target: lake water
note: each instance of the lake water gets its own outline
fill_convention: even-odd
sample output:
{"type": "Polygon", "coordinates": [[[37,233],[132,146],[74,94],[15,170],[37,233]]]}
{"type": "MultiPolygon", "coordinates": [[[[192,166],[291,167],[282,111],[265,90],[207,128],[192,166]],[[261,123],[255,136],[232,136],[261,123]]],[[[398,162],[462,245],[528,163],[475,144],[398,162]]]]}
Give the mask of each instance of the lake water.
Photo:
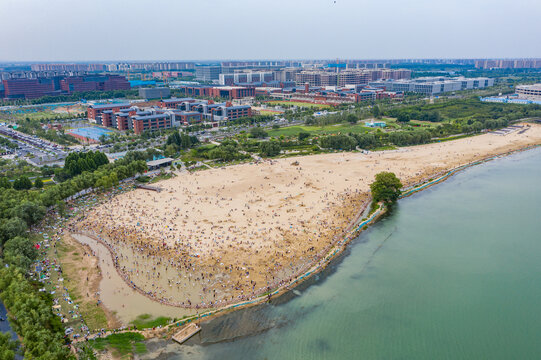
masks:
{"type": "Polygon", "coordinates": [[[148,341],[149,357],[161,359],[474,359],[540,359],[541,352],[541,149],[535,149],[467,169],[441,184],[400,201],[393,213],[360,235],[331,266],[316,278],[269,304],[238,311],[202,324],[202,332],[182,346],[160,340],[148,341]]]}
{"type": "Polygon", "coordinates": [[[13,331],[10,325],[8,318],[7,311],[3,303],[0,300],[0,332],[7,332],[11,333],[12,337],[13,340],[17,340],[17,336],[16,335],[13,331]]]}
{"type": "MultiPolygon", "coordinates": [[[[10,323],[8,319],[7,311],[2,301],[0,301],[0,318],[4,320],[0,322],[0,332],[5,333],[9,333],[11,334],[11,338],[13,341],[17,341],[18,339],[16,334],[11,327],[10,323]]],[[[17,354],[16,353],[15,360],[19,360],[23,358],[21,355],[17,354]]]]}

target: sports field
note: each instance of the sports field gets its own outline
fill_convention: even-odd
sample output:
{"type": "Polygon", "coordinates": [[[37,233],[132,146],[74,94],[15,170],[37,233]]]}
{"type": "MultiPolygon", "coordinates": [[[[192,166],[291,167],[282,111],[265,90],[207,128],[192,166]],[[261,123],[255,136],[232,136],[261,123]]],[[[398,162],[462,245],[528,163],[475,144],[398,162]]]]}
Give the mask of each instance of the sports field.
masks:
{"type": "Polygon", "coordinates": [[[109,136],[113,131],[96,127],[85,127],[81,128],[72,129],[67,133],[78,135],[88,139],[93,139],[91,140],[99,141],[102,135],[109,136]]]}

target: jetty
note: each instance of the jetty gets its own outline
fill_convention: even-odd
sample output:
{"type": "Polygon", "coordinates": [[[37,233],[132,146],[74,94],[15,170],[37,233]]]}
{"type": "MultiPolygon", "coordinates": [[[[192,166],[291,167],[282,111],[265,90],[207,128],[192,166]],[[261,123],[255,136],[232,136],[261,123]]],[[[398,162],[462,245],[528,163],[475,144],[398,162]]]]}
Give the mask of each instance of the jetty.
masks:
{"type": "Polygon", "coordinates": [[[180,344],[182,344],[190,338],[201,330],[201,329],[202,328],[195,323],[190,323],[184,327],[173,336],[172,339],[176,342],[180,344]]]}
{"type": "Polygon", "coordinates": [[[138,183],[137,188],[148,190],[159,192],[163,191],[162,190],[162,188],[155,186],[145,185],[139,184],[138,183]]]}

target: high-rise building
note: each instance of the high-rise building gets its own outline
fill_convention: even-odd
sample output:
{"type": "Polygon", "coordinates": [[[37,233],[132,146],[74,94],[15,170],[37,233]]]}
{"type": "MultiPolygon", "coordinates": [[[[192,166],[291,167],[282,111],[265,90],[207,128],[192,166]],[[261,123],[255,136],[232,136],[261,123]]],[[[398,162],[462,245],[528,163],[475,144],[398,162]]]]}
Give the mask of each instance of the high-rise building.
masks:
{"type": "Polygon", "coordinates": [[[58,85],[58,80],[54,78],[41,78],[39,79],[11,79],[3,80],[4,93],[4,97],[10,99],[16,99],[20,98],[27,99],[39,98],[48,95],[55,95],[60,93],[60,88],[58,85]]]}
{"type": "Polygon", "coordinates": [[[220,85],[248,84],[252,83],[267,82],[274,81],[274,72],[268,71],[264,72],[258,71],[245,71],[241,72],[226,74],[219,74],[219,81],[220,85]]]}
{"type": "Polygon", "coordinates": [[[485,59],[481,60],[475,60],[475,68],[490,69],[507,69],[530,68],[541,68],[541,59],[485,59]]]}
{"type": "Polygon", "coordinates": [[[222,69],[221,66],[207,65],[199,65],[195,66],[195,72],[196,78],[197,80],[208,81],[218,80],[222,69]]]}
{"type": "Polygon", "coordinates": [[[20,78],[3,80],[4,93],[4,97],[9,99],[20,98],[30,99],[42,97],[48,95],[55,95],[70,94],[74,92],[99,91],[120,90],[125,90],[130,89],[130,85],[124,76],[111,75],[97,76],[85,75],[87,76],[56,76],[44,78],[20,78]]]}
{"type": "Polygon", "coordinates": [[[124,90],[130,89],[130,84],[124,76],[114,75],[105,75],[101,76],[91,76],[67,77],[60,81],[61,89],[64,93],[70,94],[74,92],[99,91],[124,90]]]}

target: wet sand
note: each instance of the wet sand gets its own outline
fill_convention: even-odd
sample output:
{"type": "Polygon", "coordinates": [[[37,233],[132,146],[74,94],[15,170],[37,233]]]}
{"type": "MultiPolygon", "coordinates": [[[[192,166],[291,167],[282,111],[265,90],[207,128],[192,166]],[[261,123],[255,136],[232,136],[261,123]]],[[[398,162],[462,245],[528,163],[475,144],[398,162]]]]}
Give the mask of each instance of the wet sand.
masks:
{"type": "Polygon", "coordinates": [[[191,314],[190,310],[164,305],[152,300],[129,287],[116,271],[109,251],[105,246],[86,236],[79,234],[72,234],[71,236],[84,245],[88,246],[99,260],[99,265],[101,269],[103,278],[100,283],[98,299],[102,301],[107,308],[114,311],[115,315],[126,325],[138,316],[142,314],[149,314],[154,317],[162,316],[174,318],[179,318],[191,314]]]}
{"type": "MultiPolygon", "coordinates": [[[[102,281],[102,295],[105,305],[129,317],[144,313],[159,314],[163,310],[170,318],[172,309],[182,310],[164,304],[188,308],[213,308],[248,299],[287,282],[322,257],[342,235],[356,213],[369,202],[369,185],[379,171],[394,171],[406,186],[431,178],[446,170],[487,157],[541,143],[541,126],[534,125],[521,135],[517,132],[504,136],[489,134],[452,141],[367,154],[357,153],[338,153],[267,161],[259,164],[245,164],[191,174],[184,174],[157,184],[164,190],[159,193],[140,189],[119,195],[97,207],[76,224],[77,228],[106,243],[116,256],[114,263],[110,256],[100,257],[100,261],[109,261],[104,276],[119,276],[113,283],[124,283],[116,289],[111,289],[102,281]],[[141,291],[137,293],[125,283],[116,270],[141,291]],[[157,308],[154,313],[142,309],[157,308]]],[[[109,250],[99,243],[103,251],[109,250]]],[[[187,314],[195,310],[183,310],[187,314]]]]}

